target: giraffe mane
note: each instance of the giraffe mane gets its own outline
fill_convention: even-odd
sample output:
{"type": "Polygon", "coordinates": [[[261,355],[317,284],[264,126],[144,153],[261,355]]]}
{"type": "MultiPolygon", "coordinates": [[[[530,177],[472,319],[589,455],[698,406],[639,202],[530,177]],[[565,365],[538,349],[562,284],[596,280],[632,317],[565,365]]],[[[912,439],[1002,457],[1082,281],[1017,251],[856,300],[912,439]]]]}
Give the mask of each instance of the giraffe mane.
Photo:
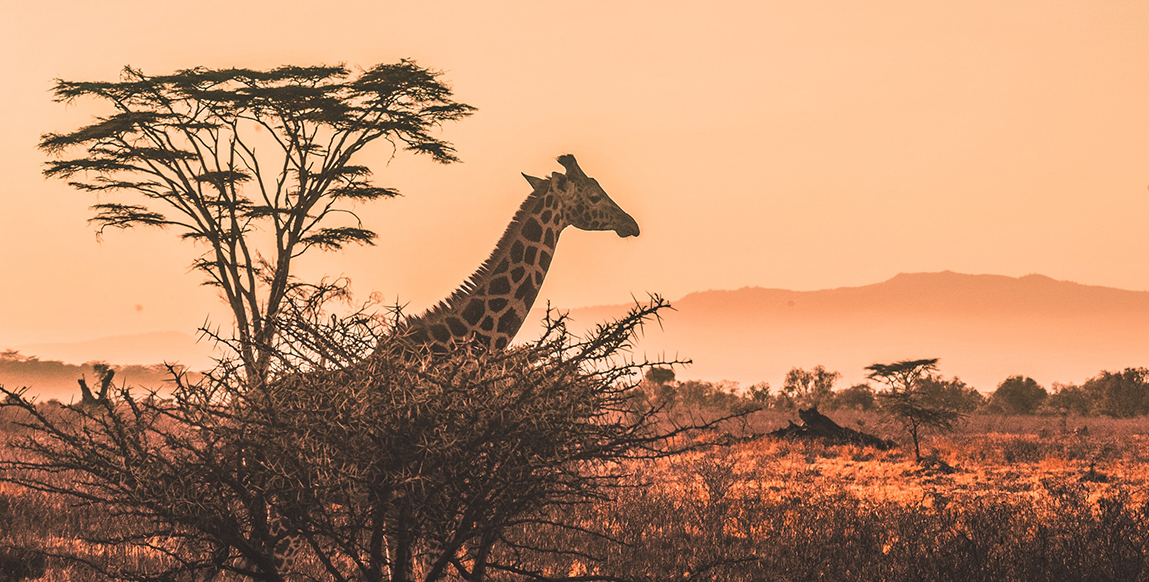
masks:
{"type": "Polygon", "coordinates": [[[495,265],[496,256],[505,245],[510,244],[517,229],[522,223],[533,211],[533,207],[539,196],[544,194],[550,189],[551,177],[542,180],[539,184],[522,203],[488,258],[478,267],[474,273],[446,298],[412,320],[417,320],[424,317],[454,310],[458,307],[461,300],[472,292],[479,281],[486,276],[495,265]]]}

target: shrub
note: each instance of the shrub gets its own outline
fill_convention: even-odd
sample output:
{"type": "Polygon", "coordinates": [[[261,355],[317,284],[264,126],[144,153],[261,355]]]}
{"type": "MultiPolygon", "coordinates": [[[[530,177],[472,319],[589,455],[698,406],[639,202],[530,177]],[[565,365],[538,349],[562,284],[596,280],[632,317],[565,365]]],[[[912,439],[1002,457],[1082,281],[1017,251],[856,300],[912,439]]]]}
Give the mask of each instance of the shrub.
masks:
{"type": "Polygon", "coordinates": [[[932,374],[921,378],[920,383],[920,389],[924,397],[936,405],[963,413],[973,412],[983,405],[985,399],[982,394],[956,377],[946,380],[941,376],[932,374]]]}
{"type": "Polygon", "coordinates": [[[1025,376],[1016,375],[1008,378],[1002,382],[991,396],[991,401],[1007,414],[1020,414],[1027,415],[1034,414],[1038,409],[1049,397],[1048,392],[1033,379],[1025,376]]]}
{"type": "Polygon", "coordinates": [[[1068,414],[1089,415],[1095,411],[1098,403],[1091,393],[1083,388],[1075,385],[1062,385],[1054,383],[1054,391],[1049,397],[1047,402],[1048,408],[1068,414]]]}
{"type": "Polygon", "coordinates": [[[47,564],[45,555],[39,552],[23,549],[6,548],[0,547],[0,582],[19,582],[23,580],[40,578],[45,573],[47,564]]]}
{"type": "Polygon", "coordinates": [[[862,411],[868,411],[876,409],[875,393],[868,384],[862,383],[835,392],[829,402],[829,409],[850,409],[862,411]]]}

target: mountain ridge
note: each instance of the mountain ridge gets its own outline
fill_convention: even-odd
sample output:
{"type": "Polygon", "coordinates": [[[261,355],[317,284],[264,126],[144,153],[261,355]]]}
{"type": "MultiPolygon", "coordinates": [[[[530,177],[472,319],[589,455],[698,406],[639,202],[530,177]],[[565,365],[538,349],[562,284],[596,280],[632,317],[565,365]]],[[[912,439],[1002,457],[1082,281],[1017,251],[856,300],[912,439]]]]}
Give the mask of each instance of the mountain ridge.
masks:
{"type": "MultiPolygon", "coordinates": [[[[766,381],[777,388],[789,368],[822,365],[843,374],[842,385],[863,381],[866,364],[938,356],[942,374],[959,377],[985,392],[1012,374],[1030,375],[1047,387],[1054,382],[1079,383],[1101,371],[1149,365],[1149,293],[1059,280],[1036,274],[1017,277],[946,272],[902,273],[879,283],[805,291],[761,287],[691,292],[672,302],[675,311],[664,312],[661,326],[648,324],[635,355],[679,354],[695,363],[678,374],[683,378],[737,381],[745,385],[766,381]]],[[[121,365],[177,361],[194,369],[210,365],[210,346],[185,332],[167,332],[114,336],[85,341],[35,344],[17,347],[25,356],[78,363],[100,361],[121,365]]],[[[632,303],[566,309],[577,332],[625,313],[632,303]]],[[[528,318],[540,321],[546,306],[536,306],[528,318]]],[[[73,390],[71,382],[59,389],[73,390]]]]}
{"type": "MultiPolygon", "coordinates": [[[[844,382],[864,381],[863,368],[871,363],[939,356],[942,374],[958,376],[986,392],[1012,374],[1026,374],[1045,384],[1080,382],[1104,369],[1149,365],[1149,293],[1057,280],[1037,273],[1020,277],[997,275],[971,275],[946,271],[934,273],[905,273],[871,285],[804,291],[757,287],[693,292],[672,303],[676,310],[663,315],[662,330],[648,330],[638,349],[653,352],[679,353],[694,359],[694,365],[680,373],[681,377],[754,383],[763,381],[778,386],[789,367],[823,365],[843,373],[844,382]]],[[[629,306],[613,305],[568,310],[576,326],[621,315],[629,306]]]]}
{"type": "Polygon", "coordinates": [[[120,334],[100,337],[87,340],[56,342],[40,342],[15,346],[16,351],[45,360],[55,360],[75,364],[94,362],[112,362],[125,365],[147,365],[178,361],[190,367],[201,367],[210,365],[211,349],[207,342],[200,341],[192,334],[170,330],[164,330],[133,334],[120,334]]]}

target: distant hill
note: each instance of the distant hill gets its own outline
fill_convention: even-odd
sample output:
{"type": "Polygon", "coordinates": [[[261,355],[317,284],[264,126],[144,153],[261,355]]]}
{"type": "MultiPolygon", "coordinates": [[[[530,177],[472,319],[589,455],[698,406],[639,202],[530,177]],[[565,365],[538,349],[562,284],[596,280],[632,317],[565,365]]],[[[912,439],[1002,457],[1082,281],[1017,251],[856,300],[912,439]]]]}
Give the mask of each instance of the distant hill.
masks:
{"type": "Polygon", "coordinates": [[[177,362],[193,368],[210,367],[212,350],[211,345],[205,341],[197,342],[195,335],[174,331],[160,331],[147,333],[106,337],[84,341],[29,344],[10,347],[24,354],[33,355],[44,360],[55,360],[77,363],[93,361],[112,362],[125,365],[132,364],[147,365],[165,362],[177,362]]]}
{"type": "MultiPolygon", "coordinates": [[[[735,380],[745,385],[765,381],[778,388],[790,367],[823,365],[843,374],[843,385],[864,380],[863,368],[871,363],[938,357],[942,374],[959,377],[982,391],[991,391],[1005,378],[1016,373],[1031,376],[1048,388],[1053,382],[1079,383],[1103,370],[1149,365],[1149,293],[1065,282],[1034,274],[1020,278],[947,272],[904,274],[874,285],[803,292],[752,287],[729,291],[701,291],[672,302],[676,311],[664,313],[663,327],[648,325],[636,355],[690,358],[695,363],[678,374],[681,379],[735,380]]],[[[194,370],[210,367],[210,346],[180,332],[160,332],[71,343],[18,346],[19,354],[0,359],[0,385],[32,385],[42,397],[67,399],[77,392],[75,380],[92,369],[79,362],[104,361],[118,366],[137,365],[117,377],[135,384],[153,385],[163,380],[155,364],[176,360],[194,370]]],[[[625,313],[629,304],[571,309],[572,327],[589,326],[625,313]]],[[[542,317],[542,305],[528,319],[537,323],[542,317]]]]}
{"type": "MultiPolygon", "coordinates": [[[[25,388],[39,401],[54,399],[67,403],[80,400],[80,391],[77,380],[85,378],[89,386],[97,387],[99,376],[95,374],[92,363],[72,364],[54,360],[41,360],[36,357],[22,355],[14,351],[0,352],[0,385],[10,389],[25,388]]],[[[125,385],[152,389],[161,389],[169,386],[170,373],[166,366],[159,364],[149,365],[111,365],[114,372],[113,383],[117,386],[125,385]]]]}
{"type": "MultiPolygon", "coordinates": [[[[753,287],[730,291],[694,292],[672,303],[676,310],[664,316],[662,330],[650,325],[638,349],[649,357],[661,354],[693,359],[694,365],[678,373],[680,378],[727,379],[747,384],[766,381],[776,388],[790,367],[822,365],[842,373],[844,383],[864,380],[863,368],[871,363],[937,357],[943,375],[956,376],[983,391],[992,391],[1000,381],[1013,374],[1030,375],[1048,388],[1052,382],[1079,383],[1103,370],[1149,365],[1149,293],[1064,282],[1036,274],[1020,278],[947,272],[904,274],[874,285],[804,292],[753,287]]],[[[588,326],[625,312],[627,305],[575,309],[568,312],[576,325],[588,326]]]]}

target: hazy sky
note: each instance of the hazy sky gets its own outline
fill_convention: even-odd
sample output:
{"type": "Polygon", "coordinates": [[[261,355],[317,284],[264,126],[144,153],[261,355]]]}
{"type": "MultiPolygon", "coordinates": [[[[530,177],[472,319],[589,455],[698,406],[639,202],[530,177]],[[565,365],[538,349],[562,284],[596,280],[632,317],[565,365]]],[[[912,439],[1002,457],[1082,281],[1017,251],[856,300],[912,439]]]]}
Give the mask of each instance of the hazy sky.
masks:
{"type": "Polygon", "coordinates": [[[169,329],[192,332],[212,309],[223,322],[217,299],[187,267],[197,250],[161,231],[115,231],[98,241],[86,220],[94,197],[40,176],[44,156],[34,148],[42,132],[72,130],[105,110],[84,104],[67,107],[51,102],[52,79],[111,80],[128,64],[155,75],[195,66],[264,68],[341,62],[361,68],[406,57],[444,72],[460,100],[479,108],[475,116],[443,129],[465,163],[444,167],[427,160],[373,148],[360,161],[375,169],[378,184],[398,187],[407,196],[358,209],[366,224],[380,233],[377,246],[313,257],[307,273],[350,276],[360,296],[376,291],[417,311],[445,296],[484,259],[529,188],[518,172],[542,175],[560,169],[553,158],[569,151],[639,223],[643,236],[623,241],[608,233],[566,232],[541,297],[564,307],[626,302],[651,290],[673,299],[693,290],[762,286],[804,290],[873,283],[903,272],[950,270],[1011,275],[1038,273],[1083,283],[1149,290],[1149,3],[1141,1],[789,2],[327,2],[132,2],[111,0],[7,3],[0,13],[0,172],[0,346],[169,329]]]}

